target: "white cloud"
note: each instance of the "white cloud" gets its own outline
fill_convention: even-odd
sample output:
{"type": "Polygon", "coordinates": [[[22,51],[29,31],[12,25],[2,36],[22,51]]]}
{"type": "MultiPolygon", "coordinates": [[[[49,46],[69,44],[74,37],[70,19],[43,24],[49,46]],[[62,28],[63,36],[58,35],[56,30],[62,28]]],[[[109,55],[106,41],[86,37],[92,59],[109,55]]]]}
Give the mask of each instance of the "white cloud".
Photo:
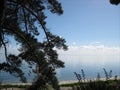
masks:
{"type": "Polygon", "coordinates": [[[87,65],[91,65],[91,66],[96,64],[96,63],[100,65],[115,64],[120,64],[120,47],[107,47],[103,45],[87,45],[89,46],[85,45],[87,46],[70,46],[68,51],[66,51],[58,50],[59,56],[59,58],[65,62],[65,63],[73,66],[74,67],[80,64],[87,65]]]}
{"type": "Polygon", "coordinates": [[[76,44],[76,42],[74,42],[73,41],[72,46],[75,46],[76,44]]]}

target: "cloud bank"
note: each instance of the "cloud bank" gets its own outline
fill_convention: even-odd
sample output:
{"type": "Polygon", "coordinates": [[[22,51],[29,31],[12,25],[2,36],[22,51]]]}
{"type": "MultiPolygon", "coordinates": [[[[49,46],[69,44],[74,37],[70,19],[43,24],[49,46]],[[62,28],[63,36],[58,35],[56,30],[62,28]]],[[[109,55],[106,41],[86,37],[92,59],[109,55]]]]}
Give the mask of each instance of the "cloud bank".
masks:
{"type": "Polygon", "coordinates": [[[101,65],[114,64],[112,65],[116,64],[120,64],[120,47],[107,47],[103,45],[87,45],[89,46],[85,45],[87,46],[69,46],[69,50],[68,51],[58,50],[59,56],[59,58],[65,62],[65,63],[70,65],[70,64],[75,67],[76,66],[79,64],[86,65],[92,65],[90,66],[97,64],[101,65]]]}

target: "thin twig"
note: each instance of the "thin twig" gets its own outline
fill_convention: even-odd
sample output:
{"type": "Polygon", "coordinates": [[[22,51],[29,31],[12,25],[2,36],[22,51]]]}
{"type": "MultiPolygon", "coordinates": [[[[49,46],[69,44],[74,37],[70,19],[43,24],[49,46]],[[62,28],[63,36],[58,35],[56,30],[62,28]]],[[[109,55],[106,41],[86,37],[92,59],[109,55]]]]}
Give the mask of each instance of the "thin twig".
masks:
{"type": "Polygon", "coordinates": [[[4,36],[2,35],[4,35],[1,30],[1,36],[0,36],[2,44],[3,44],[4,50],[5,51],[4,54],[5,52],[6,62],[8,59],[7,50],[6,45],[4,41],[4,36]]]}

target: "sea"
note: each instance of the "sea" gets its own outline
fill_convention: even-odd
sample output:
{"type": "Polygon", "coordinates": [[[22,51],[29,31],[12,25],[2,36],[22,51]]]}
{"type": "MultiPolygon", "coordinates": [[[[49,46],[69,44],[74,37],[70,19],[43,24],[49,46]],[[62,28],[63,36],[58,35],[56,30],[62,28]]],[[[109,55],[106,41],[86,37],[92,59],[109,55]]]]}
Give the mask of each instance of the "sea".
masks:
{"type": "MultiPolygon", "coordinates": [[[[85,78],[88,79],[92,79],[97,78],[98,72],[101,78],[105,78],[105,73],[103,69],[104,67],[108,74],[109,74],[112,69],[112,77],[117,76],[115,75],[120,76],[120,64],[119,62],[115,62],[117,63],[115,64],[110,63],[102,65],[96,64],[89,65],[85,64],[81,64],[79,63],[75,65],[73,65],[69,63],[65,63],[65,67],[64,68],[56,69],[56,73],[57,73],[56,75],[59,81],[66,81],[73,80],[77,80],[77,79],[74,73],[75,72],[81,75],[82,77],[82,73],[81,70],[83,70],[85,75],[85,78]]],[[[0,74],[0,83],[20,83],[20,78],[18,77],[16,77],[12,75],[7,72],[1,71],[0,74]]],[[[25,76],[26,76],[29,83],[33,82],[34,76],[36,75],[32,74],[34,73],[28,74],[29,71],[27,67],[24,67],[25,76]]]]}

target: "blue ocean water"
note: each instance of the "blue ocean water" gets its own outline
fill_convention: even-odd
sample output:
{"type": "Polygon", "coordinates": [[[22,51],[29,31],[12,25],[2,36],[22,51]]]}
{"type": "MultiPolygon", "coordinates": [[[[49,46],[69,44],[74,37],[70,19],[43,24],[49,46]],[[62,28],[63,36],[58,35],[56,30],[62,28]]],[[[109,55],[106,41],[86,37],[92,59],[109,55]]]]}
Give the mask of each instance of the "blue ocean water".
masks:
{"type": "Polygon", "coordinates": [[[112,74],[113,78],[115,75],[120,76],[120,64],[119,66],[115,65],[111,66],[104,66],[98,67],[95,65],[92,66],[94,67],[89,66],[85,66],[79,65],[80,66],[76,66],[74,69],[72,66],[66,66],[66,68],[60,69],[56,72],[59,72],[57,74],[59,75],[57,75],[59,80],[62,81],[66,80],[64,81],[69,80],[76,80],[76,78],[74,74],[74,72],[79,73],[77,74],[82,74],[81,71],[81,69],[83,69],[85,74],[86,79],[90,79],[97,78],[97,74],[99,73],[102,79],[103,78],[105,77],[105,74],[103,69],[104,67],[109,74],[110,70],[112,70],[112,74]]]}
{"type": "MultiPolygon", "coordinates": [[[[105,77],[105,75],[103,69],[104,67],[109,74],[110,69],[111,71],[112,69],[112,76],[114,77],[115,75],[120,76],[120,63],[118,63],[115,65],[116,64],[112,65],[112,64],[105,65],[101,66],[103,65],[97,65],[97,64],[90,66],[92,65],[89,65],[85,64],[87,65],[78,64],[75,66],[72,65],[68,63],[66,63],[65,66],[65,68],[58,69],[56,70],[58,79],[60,81],[75,80],[77,80],[74,74],[74,72],[76,72],[80,74],[81,74],[81,69],[83,69],[85,74],[86,79],[90,79],[95,78],[97,77],[97,73],[101,73],[100,74],[101,77],[105,77]]],[[[1,73],[0,71],[0,82],[5,83],[16,83],[20,82],[19,79],[20,79],[19,77],[15,77],[7,73],[2,71],[1,73]]],[[[34,77],[34,75],[33,74],[29,76],[27,73],[25,74],[26,78],[27,76],[28,82],[32,82],[32,80],[34,77]]],[[[27,72],[28,72],[27,68],[23,70],[26,72],[27,72]]]]}

